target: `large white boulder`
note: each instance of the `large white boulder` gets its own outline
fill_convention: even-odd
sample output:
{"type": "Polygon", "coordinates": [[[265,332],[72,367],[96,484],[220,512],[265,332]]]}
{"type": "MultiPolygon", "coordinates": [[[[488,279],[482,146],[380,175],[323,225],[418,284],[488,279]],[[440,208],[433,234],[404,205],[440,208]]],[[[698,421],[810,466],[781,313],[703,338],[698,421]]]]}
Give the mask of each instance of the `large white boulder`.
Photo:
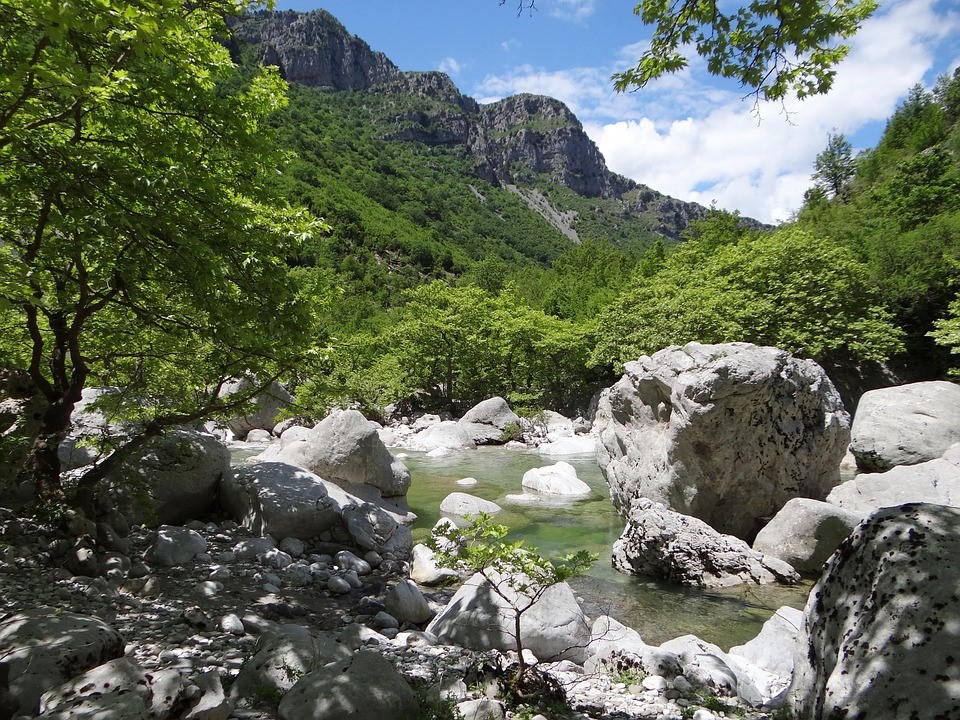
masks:
{"type": "Polygon", "coordinates": [[[522,480],[522,486],[527,489],[546,494],[580,496],[590,494],[592,489],[579,478],[575,468],[568,463],[561,461],[553,465],[530,469],[524,473],[522,480]]]}
{"type": "Polygon", "coordinates": [[[595,437],[586,435],[576,435],[571,437],[561,437],[554,441],[540,444],[537,448],[537,452],[542,455],[553,456],[558,456],[588,454],[594,454],[597,450],[597,441],[595,437]]]}
{"type": "Polygon", "coordinates": [[[40,607],[5,617],[0,624],[0,657],[9,667],[9,693],[19,706],[19,714],[35,716],[42,695],[78,675],[124,654],[124,641],[119,632],[99,618],[66,612],[60,612],[61,608],[40,607]]]}
{"type": "Polygon", "coordinates": [[[419,720],[420,710],[414,691],[391,663],[376,652],[362,651],[345,660],[327,665],[301,677],[292,688],[285,693],[279,705],[280,720],[407,720],[419,720]]]}
{"type": "Polygon", "coordinates": [[[960,442],[960,386],[947,381],[929,381],[867,391],[859,400],[851,431],[850,450],[856,458],[858,467],[865,472],[882,472],[901,465],[911,465],[939,458],[951,445],[960,442]]]}
{"type": "Polygon", "coordinates": [[[483,513],[493,515],[503,510],[498,504],[466,493],[454,492],[448,495],[441,501],[440,508],[442,513],[460,518],[467,518],[479,515],[483,513]]]}
{"type": "Polygon", "coordinates": [[[229,450],[220,440],[211,434],[188,429],[171,429],[149,440],[133,454],[124,459],[113,471],[109,472],[98,493],[97,502],[107,508],[117,509],[130,524],[182,524],[189,520],[205,516],[213,504],[220,481],[231,474],[229,450]]]}
{"type": "Polygon", "coordinates": [[[826,561],[841,543],[866,516],[864,512],[848,510],[831,503],[804,498],[795,498],[790,500],[759,533],[753,543],[753,549],[786,562],[799,572],[819,576],[826,561]]]}
{"type": "Polygon", "coordinates": [[[618,671],[629,669],[638,669],[649,675],[672,676],[683,674],[679,657],[675,654],[644,642],[640,634],[611,617],[604,615],[596,619],[593,624],[584,669],[587,673],[594,673],[602,670],[611,674],[618,671]]]}
{"type": "Polygon", "coordinates": [[[496,649],[503,651],[517,649],[515,624],[517,608],[524,609],[521,618],[520,633],[522,645],[542,661],[571,660],[578,663],[583,662],[590,639],[590,627],[568,583],[558,583],[547,588],[535,603],[530,593],[520,593],[512,588],[504,576],[491,572],[491,577],[501,592],[495,592],[489,581],[480,573],[475,574],[461,587],[447,605],[429,624],[426,631],[437,636],[442,642],[480,650],[496,649]]]}
{"type": "Polygon", "coordinates": [[[384,598],[384,605],[388,613],[402,623],[407,622],[418,625],[431,619],[435,614],[419,589],[413,581],[406,579],[402,579],[388,591],[384,598]]]}
{"type": "Polygon", "coordinates": [[[461,423],[475,423],[493,426],[502,431],[510,424],[520,424],[520,419],[509,406],[506,400],[501,397],[493,397],[479,403],[466,412],[460,420],[461,423]]]}
{"type": "Polygon", "coordinates": [[[671,511],[661,504],[645,499],[635,501],[623,533],[613,546],[612,565],[621,572],[660,579],[684,585],[703,587],[724,587],[745,583],[759,584],[780,583],[790,584],[799,581],[799,575],[785,562],[753,550],[741,539],[719,533],[701,520],[671,511]]]}
{"type": "Polygon", "coordinates": [[[960,509],[928,504],[911,504],[880,510],[856,529],[829,561],[820,580],[812,590],[804,612],[804,624],[796,650],[796,674],[791,692],[796,716],[802,720],[829,718],[913,718],[920,720],[957,717],[960,710],[960,663],[957,656],[960,621],[957,575],[960,558],[960,509]]]}
{"type": "MultiPolygon", "coordinates": [[[[257,429],[272,431],[276,425],[278,416],[281,411],[292,404],[294,399],[284,386],[274,381],[261,393],[252,400],[249,414],[245,416],[236,416],[227,421],[227,426],[238,439],[242,439],[246,437],[250,430],[257,429]]],[[[225,383],[218,395],[224,399],[236,394],[249,392],[252,387],[251,381],[245,377],[225,383]]]]}
{"type": "Polygon", "coordinates": [[[837,391],[820,366],[810,360],[800,360],[781,350],[744,343],[709,345],[690,343],[682,347],[674,346],[626,364],[624,376],[601,396],[593,431],[599,434],[598,460],[619,513],[626,518],[638,497],[656,500],[681,513],[698,517],[722,532],[746,538],[755,534],[765,517],[773,516],[792,496],[823,498],[839,480],[839,467],[849,440],[849,420],[837,391]]]}
{"type": "Polygon", "coordinates": [[[329,481],[342,485],[348,489],[354,485],[367,485],[378,489],[384,497],[403,496],[411,483],[409,471],[403,463],[395,459],[380,439],[376,428],[356,410],[335,411],[314,427],[306,438],[287,443],[273,459],[302,467],[329,481]]]}
{"type": "Polygon", "coordinates": [[[943,457],[911,465],[898,465],[883,473],[869,473],[861,474],[833,489],[827,498],[827,502],[849,511],[867,514],[883,507],[890,507],[913,502],[921,502],[960,507],[960,444],[956,444],[947,449],[943,457]]]}
{"type": "Polygon", "coordinates": [[[418,432],[407,440],[407,446],[413,449],[428,452],[439,450],[449,450],[453,451],[471,449],[477,447],[471,430],[455,421],[449,420],[433,424],[418,432]]]}

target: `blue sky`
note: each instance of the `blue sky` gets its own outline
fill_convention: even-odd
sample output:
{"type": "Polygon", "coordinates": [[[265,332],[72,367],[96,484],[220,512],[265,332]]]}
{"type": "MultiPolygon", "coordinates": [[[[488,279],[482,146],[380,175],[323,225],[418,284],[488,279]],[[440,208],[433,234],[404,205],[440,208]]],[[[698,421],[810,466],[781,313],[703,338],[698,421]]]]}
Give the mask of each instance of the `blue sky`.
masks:
{"type": "Polygon", "coordinates": [[[634,93],[614,94],[609,75],[633,65],[650,33],[633,13],[631,0],[537,0],[538,11],[517,17],[515,0],[500,6],[499,0],[278,0],[278,9],[326,9],[374,49],[384,53],[403,70],[444,70],[464,93],[486,103],[519,92],[541,93],[561,99],[575,112],[613,170],[680,199],[718,206],[769,222],[785,219],[801,205],[816,154],[825,147],[828,133],[834,129],[846,135],[859,150],[873,145],[891,113],[914,83],[931,87],[938,76],[960,65],[960,8],[954,0],[881,0],[881,8],[851,42],[852,52],[840,67],[830,95],[785,103],[759,106],[759,121],[752,100],[744,100],[736,83],[714,80],[696,60],[687,70],[634,93]]]}

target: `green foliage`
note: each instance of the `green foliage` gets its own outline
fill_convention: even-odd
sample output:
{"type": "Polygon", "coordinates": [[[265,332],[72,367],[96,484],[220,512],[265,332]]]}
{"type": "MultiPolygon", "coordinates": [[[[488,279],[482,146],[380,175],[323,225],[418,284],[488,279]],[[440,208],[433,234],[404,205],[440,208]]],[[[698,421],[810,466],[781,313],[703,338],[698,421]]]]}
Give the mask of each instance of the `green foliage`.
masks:
{"type": "Polygon", "coordinates": [[[640,278],[599,316],[597,324],[597,345],[590,358],[596,364],[619,364],[667,346],[694,341],[707,343],[745,341],[774,346],[821,360],[842,352],[860,359],[882,359],[900,348],[901,337],[874,288],[870,286],[865,267],[847,250],[826,239],[812,235],[794,226],[766,234],[741,233],[725,240],[712,230],[700,240],[690,240],[669,257],[662,270],[651,278],[640,278]]]}
{"type": "Polygon", "coordinates": [[[813,0],[785,3],[755,0],[747,5],[728,7],[714,0],[685,0],[678,4],[663,0],[643,0],[633,10],[644,23],[654,27],[649,49],[644,52],[635,68],[613,75],[615,88],[619,91],[642,87],[654,79],[687,67],[689,62],[685,54],[691,45],[706,62],[708,71],[715,75],[736,80],[759,98],[778,100],[792,94],[801,97],[828,92],[836,75],[833,69],[848,53],[849,47],[835,41],[852,37],[877,7],[875,0],[842,0],[828,4],[813,0]]]}
{"type": "Polygon", "coordinates": [[[209,0],[187,6],[178,0],[68,4],[28,0],[0,3],[0,19],[6,39],[0,48],[0,133],[0,304],[5,312],[0,361],[26,370],[48,403],[30,468],[44,491],[58,492],[59,463],[55,456],[81,389],[88,383],[123,387],[116,399],[126,413],[154,432],[166,425],[190,422],[221,408],[214,393],[225,378],[253,371],[273,378],[290,366],[309,340],[313,323],[313,304],[290,276],[284,257],[323,227],[278,201],[267,190],[282,160],[266,126],[267,118],[284,104],[284,84],[273,70],[240,76],[214,35],[226,34],[225,16],[240,13],[247,5],[239,0],[209,0]]]}

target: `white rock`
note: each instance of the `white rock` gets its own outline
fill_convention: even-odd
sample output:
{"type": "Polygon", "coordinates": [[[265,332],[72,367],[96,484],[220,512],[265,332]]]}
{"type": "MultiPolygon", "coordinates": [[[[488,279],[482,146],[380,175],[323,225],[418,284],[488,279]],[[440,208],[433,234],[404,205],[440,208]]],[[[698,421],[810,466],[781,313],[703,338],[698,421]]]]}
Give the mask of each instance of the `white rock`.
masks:
{"type": "Polygon", "coordinates": [[[575,468],[568,463],[561,461],[553,465],[528,470],[522,477],[522,487],[546,494],[567,495],[588,495],[591,491],[589,485],[579,479],[575,468]]]}

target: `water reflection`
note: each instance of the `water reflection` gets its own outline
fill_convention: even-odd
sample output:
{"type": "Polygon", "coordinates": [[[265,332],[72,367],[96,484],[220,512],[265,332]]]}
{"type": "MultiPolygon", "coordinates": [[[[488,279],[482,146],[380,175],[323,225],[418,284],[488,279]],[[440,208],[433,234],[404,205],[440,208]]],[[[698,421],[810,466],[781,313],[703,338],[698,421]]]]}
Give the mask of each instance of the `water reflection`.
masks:
{"type": "Polygon", "coordinates": [[[647,643],[655,644],[690,632],[725,649],[755,637],[763,622],[781,605],[803,606],[810,585],[795,588],[769,587],[745,587],[708,591],[687,589],[627,576],[614,571],[610,564],[610,548],[624,527],[608,498],[606,485],[592,455],[563,457],[577,469],[578,476],[592,488],[592,495],[575,499],[517,503],[506,498],[522,492],[521,481],[524,471],[555,463],[557,458],[546,458],[533,452],[495,448],[481,448],[432,459],[411,451],[404,459],[413,477],[407,500],[419,518],[413,529],[416,538],[422,541],[440,516],[439,503],[449,492],[466,492],[494,502],[504,507],[495,519],[510,528],[512,537],[521,538],[551,558],[584,548],[600,556],[587,575],[572,583],[589,615],[609,614],[638,631],[647,643]],[[477,485],[462,487],[456,481],[468,477],[477,478],[477,485]]]}

